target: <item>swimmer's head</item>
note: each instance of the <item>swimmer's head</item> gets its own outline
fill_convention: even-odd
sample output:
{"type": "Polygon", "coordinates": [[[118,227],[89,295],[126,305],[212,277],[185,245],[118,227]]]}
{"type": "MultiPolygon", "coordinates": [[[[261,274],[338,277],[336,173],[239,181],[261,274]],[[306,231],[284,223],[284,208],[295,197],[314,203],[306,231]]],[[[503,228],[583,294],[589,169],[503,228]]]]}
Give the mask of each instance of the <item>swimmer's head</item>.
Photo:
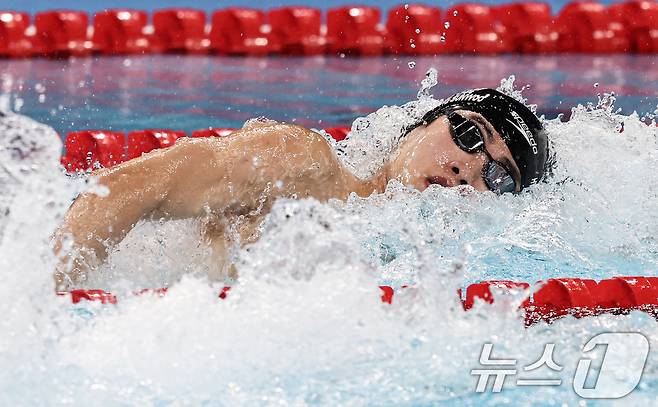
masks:
{"type": "Polygon", "coordinates": [[[434,183],[449,187],[467,184],[480,191],[491,190],[498,193],[517,192],[539,181],[544,176],[548,153],[548,139],[540,121],[530,109],[515,99],[493,89],[476,89],[459,93],[444,100],[439,106],[425,114],[421,121],[406,129],[397,157],[389,163],[389,176],[421,190],[434,183]]]}

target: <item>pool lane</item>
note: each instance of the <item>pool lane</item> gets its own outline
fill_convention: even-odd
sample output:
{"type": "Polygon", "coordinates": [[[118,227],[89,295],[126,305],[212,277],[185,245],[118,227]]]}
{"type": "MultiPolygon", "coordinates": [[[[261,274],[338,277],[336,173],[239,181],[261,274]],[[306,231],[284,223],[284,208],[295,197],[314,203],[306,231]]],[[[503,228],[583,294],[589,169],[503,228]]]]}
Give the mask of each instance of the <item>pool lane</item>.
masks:
{"type": "Polygon", "coordinates": [[[365,115],[384,105],[399,104],[415,99],[420,81],[429,67],[437,67],[439,83],[434,89],[435,97],[443,97],[465,88],[497,86],[501,79],[515,74],[517,86],[530,85],[524,93],[531,102],[539,105],[539,112],[551,118],[561,113],[568,115],[572,107],[580,103],[596,102],[598,94],[611,91],[618,95],[617,106],[627,114],[635,110],[642,115],[655,112],[658,101],[658,61],[653,55],[573,55],[531,56],[527,55],[351,58],[329,57],[302,58],[280,57],[255,58],[200,56],[151,55],[146,56],[86,58],[63,60],[38,59],[0,60],[0,90],[9,96],[9,106],[53,127],[63,136],[69,131],[85,129],[102,129],[124,131],[149,128],[171,128],[188,131],[211,127],[238,127],[249,118],[263,116],[317,128],[349,124],[357,117],[365,115]]]}

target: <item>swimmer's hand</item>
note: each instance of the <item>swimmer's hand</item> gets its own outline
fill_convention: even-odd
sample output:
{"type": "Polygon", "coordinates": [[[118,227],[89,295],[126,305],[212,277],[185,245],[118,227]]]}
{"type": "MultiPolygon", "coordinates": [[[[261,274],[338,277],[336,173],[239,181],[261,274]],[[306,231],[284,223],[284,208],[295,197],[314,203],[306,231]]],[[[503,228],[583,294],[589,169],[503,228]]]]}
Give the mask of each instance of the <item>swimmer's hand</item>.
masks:
{"type": "Polygon", "coordinates": [[[143,219],[175,219],[207,217],[211,215],[226,218],[257,219],[268,211],[274,199],[278,197],[312,197],[324,201],[330,198],[345,199],[351,191],[369,195],[368,188],[341,165],[329,143],[320,135],[302,127],[271,122],[261,123],[255,122],[225,138],[181,139],[172,147],[151,152],[112,168],[98,170],[92,175],[100,186],[107,187],[108,192],[104,197],[93,193],[82,193],[71,206],[61,226],[54,235],[56,254],[62,259],[55,274],[57,290],[69,289],[83,283],[88,272],[104,261],[113,245],[121,241],[137,222],[143,219]],[[67,236],[74,242],[67,247],[64,243],[67,236]]]}

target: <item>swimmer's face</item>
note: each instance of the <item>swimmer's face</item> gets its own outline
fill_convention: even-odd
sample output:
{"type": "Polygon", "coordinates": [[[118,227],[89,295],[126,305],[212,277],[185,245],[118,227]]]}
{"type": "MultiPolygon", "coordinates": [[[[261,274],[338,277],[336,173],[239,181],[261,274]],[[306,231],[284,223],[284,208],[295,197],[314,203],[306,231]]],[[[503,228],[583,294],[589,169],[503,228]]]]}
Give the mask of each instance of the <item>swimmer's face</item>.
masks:
{"type": "MultiPolygon", "coordinates": [[[[389,177],[398,180],[402,183],[422,191],[432,184],[438,184],[448,188],[460,185],[469,185],[478,191],[486,191],[490,190],[484,179],[484,172],[488,165],[489,159],[483,151],[469,153],[461,149],[453,140],[449,121],[446,116],[441,116],[428,125],[418,127],[411,131],[400,144],[398,156],[391,161],[389,168],[389,177]]],[[[516,191],[520,190],[521,180],[520,173],[509,149],[500,135],[486,119],[480,114],[464,110],[456,110],[458,114],[476,124],[484,137],[485,147],[490,157],[502,164],[508,169],[516,184],[516,191]]]]}

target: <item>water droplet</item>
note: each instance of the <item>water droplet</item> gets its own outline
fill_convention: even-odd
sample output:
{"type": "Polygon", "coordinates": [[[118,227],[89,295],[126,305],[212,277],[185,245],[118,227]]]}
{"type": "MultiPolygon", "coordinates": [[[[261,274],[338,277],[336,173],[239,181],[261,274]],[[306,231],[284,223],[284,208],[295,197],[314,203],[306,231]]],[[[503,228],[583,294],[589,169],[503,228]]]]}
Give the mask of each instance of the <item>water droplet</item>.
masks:
{"type": "Polygon", "coordinates": [[[440,41],[441,43],[445,43],[446,41],[446,37],[444,32],[440,37],[440,41]]]}
{"type": "Polygon", "coordinates": [[[445,29],[449,29],[450,25],[450,22],[446,21],[445,23],[444,21],[444,27],[445,29]]]}
{"type": "Polygon", "coordinates": [[[21,112],[20,111],[24,104],[24,100],[21,98],[16,98],[14,101],[14,111],[19,112],[21,112]]]}
{"type": "Polygon", "coordinates": [[[415,68],[416,64],[416,62],[415,61],[412,61],[408,62],[408,67],[411,69],[415,68]]]}
{"type": "Polygon", "coordinates": [[[454,11],[453,12],[453,16],[457,16],[458,15],[458,11],[456,10],[454,11]]]}
{"type": "Polygon", "coordinates": [[[404,4],[404,9],[407,10],[409,9],[409,4],[404,4]]]}
{"type": "Polygon", "coordinates": [[[438,83],[438,71],[434,68],[430,68],[427,72],[425,78],[421,82],[421,88],[417,95],[418,99],[424,99],[430,97],[430,92],[433,87],[438,83]]]}
{"type": "Polygon", "coordinates": [[[597,82],[596,83],[595,82],[593,86],[595,87],[598,87],[599,85],[599,83],[597,82]]]}
{"type": "Polygon", "coordinates": [[[412,49],[416,48],[416,45],[412,43],[410,46],[412,49]]]}
{"type": "Polygon", "coordinates": [[[421,32],[420,28],[416,28],[415,30],[416,34],[419,34],[421,32]]]}

